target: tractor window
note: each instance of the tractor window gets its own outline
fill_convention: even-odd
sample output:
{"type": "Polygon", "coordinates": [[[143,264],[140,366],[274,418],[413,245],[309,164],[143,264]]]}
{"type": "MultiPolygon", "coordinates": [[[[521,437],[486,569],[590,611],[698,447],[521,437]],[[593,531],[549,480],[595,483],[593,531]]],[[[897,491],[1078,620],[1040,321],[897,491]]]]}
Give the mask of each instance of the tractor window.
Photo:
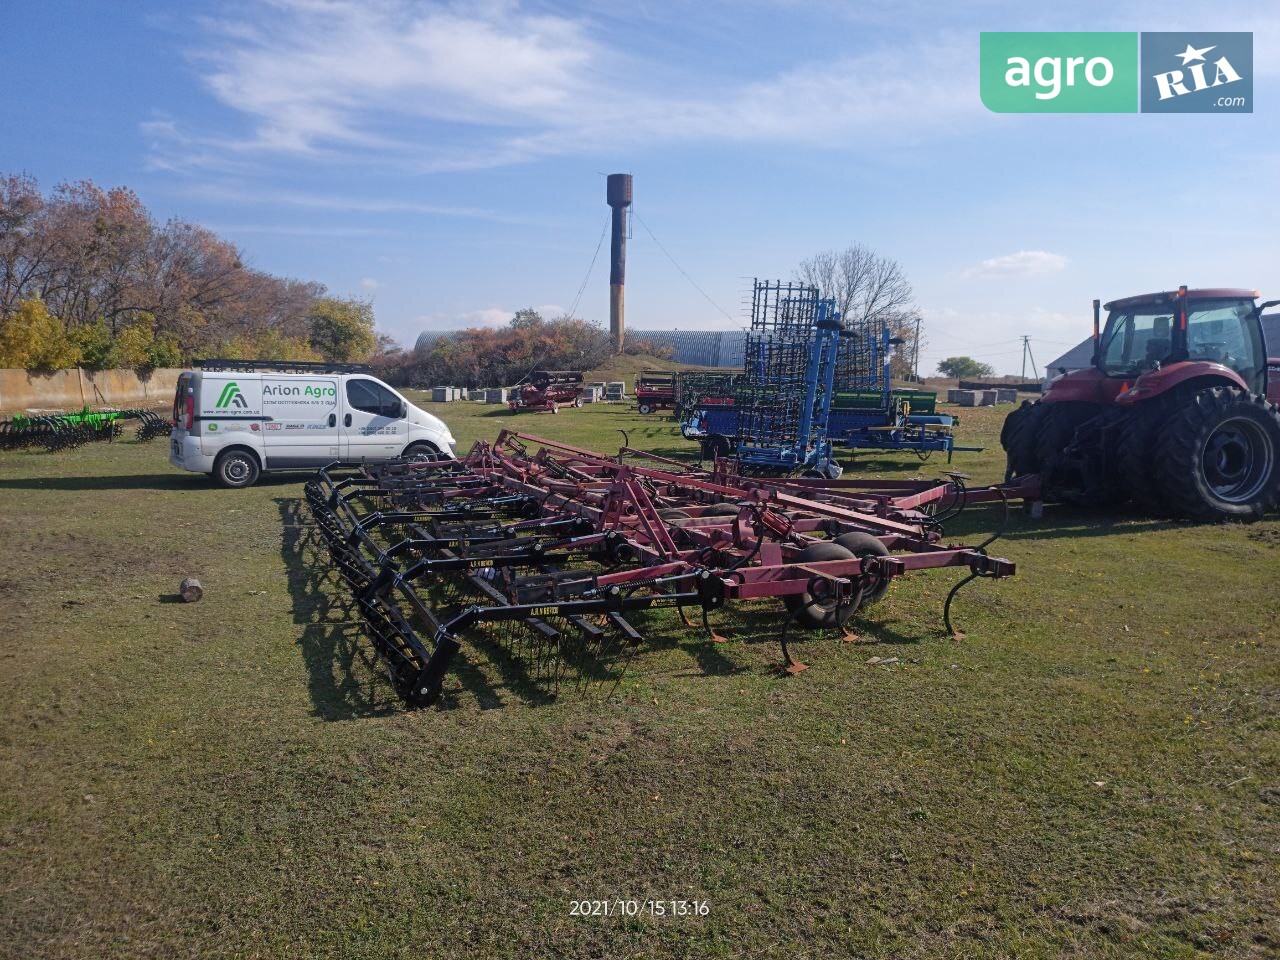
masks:
{"type": "Polygon", "coordinates": [[[362,379],[350,379],[346,385],[346,395],[349,406],[366,413],[392,418],[400,417],[401,402],[397,395],[374,381],[362,379]]]}
{"type": "Polygon", "coordinates": [[[1187,337],[1187,351],[1188,359],[1222,364],[1237,372],[1253,392],[1264,392],[1265,359],[1259,324],[1255,320],[1252,302],[1235,300],[1192,304],[1188,314],[1187,337]]]}
{"type": "Polygon", "coordinates": [[[1168,357],[1172,348],[1172,326],[1175,319],[1166,307],[1147,307],[1121,313],[1112,313],[1108,320],[1102,343],[1101,366],[1106,375],[1131,377],[1153,369],[1168,357]]]}

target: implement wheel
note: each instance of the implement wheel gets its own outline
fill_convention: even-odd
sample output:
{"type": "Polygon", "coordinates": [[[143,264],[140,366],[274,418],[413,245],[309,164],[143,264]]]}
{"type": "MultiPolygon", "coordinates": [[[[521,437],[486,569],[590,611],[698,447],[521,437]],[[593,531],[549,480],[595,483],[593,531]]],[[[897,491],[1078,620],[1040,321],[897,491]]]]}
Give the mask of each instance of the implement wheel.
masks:
{"type": "MultiPolygon", "coordinates": [[[[869,556],[889,556],[889,551],[882,541],[868,533],[853,531],[837,537],[833,542],[851,551],[859,559],[869,556]]],[[[890,579],[886,577],[874,578],[866,575],[860,604],[861,608],[878,601],[884,596],[890,586],[890,579]]]]}
{"type": "MultiPolygon", "coordinates": [[[[861,596],[855,596],[854,601],[842,606],[834,599],[825,599],[814,596],[810,591],[812,585],[803,593],[783,597],[784,604],[796,623],[807,629],[825,629],[842,627],[857,610],[861,602],[861,596]]],[[[855,555],[851,550],[834,542],[819,542],[806,547],[797,557],[796,562],[803,563],[807,562],[854,559],[855,555]]]]}
{"type": "Polygon", "coordinates": [[[1155,473],[1161,494],[1175,515],[1204,521],[1257,520],[1276,505],[1280,487],[1280,412],[1261,395],[1252,395],[1234,387],[1218,386],[1196,391],[1182,408],[1174,412],[1161,434],[1155,450],[1155,473]]]}

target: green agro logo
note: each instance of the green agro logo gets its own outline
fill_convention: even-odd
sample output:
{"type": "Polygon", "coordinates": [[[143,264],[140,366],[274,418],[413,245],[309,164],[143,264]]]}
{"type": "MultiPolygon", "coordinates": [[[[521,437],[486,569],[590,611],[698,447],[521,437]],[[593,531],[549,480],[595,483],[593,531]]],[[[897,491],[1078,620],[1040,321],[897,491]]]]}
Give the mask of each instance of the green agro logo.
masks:
{"type": "Polygon", "coordinates": [[[1105,113],[1136,112],[1138,108],[1138,36],[1132,32],[995,33],[983,32],[980,38],[980,93],[983,103],[993,112],[1012,113],[1039,112],[1084,112],[1105,113]]]}
{"type": "Polygon", "coordinates": [[[218,410],[231,406],[238,408],[247,408],[247,402],[240,390],[236,382],[230,381],[224,387],[215,406],[218,410]]]}

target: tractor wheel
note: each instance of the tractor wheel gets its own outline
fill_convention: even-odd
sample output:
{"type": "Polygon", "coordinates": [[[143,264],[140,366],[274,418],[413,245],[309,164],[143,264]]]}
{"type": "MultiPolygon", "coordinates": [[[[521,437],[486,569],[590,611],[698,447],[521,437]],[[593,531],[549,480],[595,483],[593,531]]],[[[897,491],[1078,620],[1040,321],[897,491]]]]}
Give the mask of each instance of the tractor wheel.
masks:
{"type": "MultiPolygon", "coordinates": [[[[861,603],[861,597],[856,597],[853,603],[842,606],[834,599],[827,600],[816,597],[807,588],[804,593],[784,596],[784,604],[796,623],[807,629],[823,629],[840,627],[850,619],[861,603]]],[[[851,550],[833,542],[820,542],[809,545],[797,555],[796,563],[851,559],[855,556],[851,550]]]]}
{"type": "MultiPolygon", "coordinates": [[[[861,558],[868,556],[889,556],[889,551],[882,541],[868,533],[853,531],[837,537],[835,543],[853,552],[856,557],[861,558]]],[[[864,607],[880,600],[888,590],[890,582],[888,576],[874,579],[867,577],[868,585],[863,588],[860,606],[864,607]]]]}
{"type": "Polygon", "coordinates": [[[717,456],[722,457],[729,456],[730,446],[728,439],[721,435],[713,434],[706,437],[701,443],[703,460],[714,460],[717,456]]]}
{"type": "Polygon", "coordinates": [[[1114,461],[1119,482],[1123,491],[1143,512],[1156,516],[1167,516],[1168,509],[1157,485],[1152,463],[1160,421],[1157,410],[1151,407],[1140,407],[1130,412],[1119,427],[1114,455],[1114,461]]]}
{"type": "Polygon", "coordinates": [[[574,398],[573,404],[574,408],[580,409],[583,405],[583,401],[581,397],[574,398]]]}
{"type": "Polygon", "coordinates": [[[643,402],[638,405],[638,412],[643,415],[648,415],[654,412],[653,406],[648,403],[643,402]]]}
{"type": "Polygon", "coordinates": [[[1037,472],[1036,441],[1047,408],[1040,401],[1032,402],[1024,400],[1021,406],[1007,416],[1001,431],[1001,443],[1007,454],[1006,480],[1037,472]]]}
{"type": "Polygon", "coordinates": [[[1161,494],[1175,515],[1204,521],[1257,520],[1276,505],[1280,493],[1280,412],[1262,396],[1249,394],[1234,387],[1218,386],[1197,391],[1173,414],[1161,433],[1155,452],[1154,471],[1161,494]]]}
{"type": "MultiPolygon", "coordinates": [[[[1072,401],[1045,404],[1038,432],[1034,439],[1037,463],[1045,493],[1067,502],[1079,505],[1089,505],[1079,491],[1080,479],[1067,476],[1064,453],[1080,425],[1098,414],[1100,408],[1093,403],[1072,401]]],[[[1105,486],[1105,478],[1094,478],[1094,486],[1105,486]]]]}

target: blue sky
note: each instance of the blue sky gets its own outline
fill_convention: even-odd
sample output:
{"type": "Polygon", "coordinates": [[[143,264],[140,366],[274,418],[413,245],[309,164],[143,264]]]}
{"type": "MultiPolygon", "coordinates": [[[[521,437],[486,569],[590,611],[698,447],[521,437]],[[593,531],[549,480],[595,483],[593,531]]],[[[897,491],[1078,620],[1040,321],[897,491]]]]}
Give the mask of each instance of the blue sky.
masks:
{"type": "MultiPolygon", "coordinates": [[[[979,2],[867,4],[778,2],[459,4],[326,0],[165,4],[10,0],[6,13],[6,96],[0,99],[0,172],[31,172],[47,189],[68,178],[130,185],[157,215],[199,220],[241,245],[253,266],[373,299],[381,329],[408,344],[420,330],[503,322],[519,306],[568,309],[582,283],[607,214],[602,173],[632,171],[638,216],[716,305],[685,279],[639,223],[628,252],[628,325],[633,328],[737,327],[750,276],[785,277],[811,253],[859,241],[901,261],[917,291],[928,342],[921,367],[962,352],[1017,373],[1025,332],[1041,365],[1088,333],[1090,300],[1179,285],[1255,287],[1280,298],[1278,143],[1280,9],[1261,4],[979,2]],[[978,37],[981,30],[1252,30],[1256,36],[1253,115],[995,115],[978,97],[978,37]]],[[[607,323],[607,249],[602,253],[576,312],[607,323]]]]}

